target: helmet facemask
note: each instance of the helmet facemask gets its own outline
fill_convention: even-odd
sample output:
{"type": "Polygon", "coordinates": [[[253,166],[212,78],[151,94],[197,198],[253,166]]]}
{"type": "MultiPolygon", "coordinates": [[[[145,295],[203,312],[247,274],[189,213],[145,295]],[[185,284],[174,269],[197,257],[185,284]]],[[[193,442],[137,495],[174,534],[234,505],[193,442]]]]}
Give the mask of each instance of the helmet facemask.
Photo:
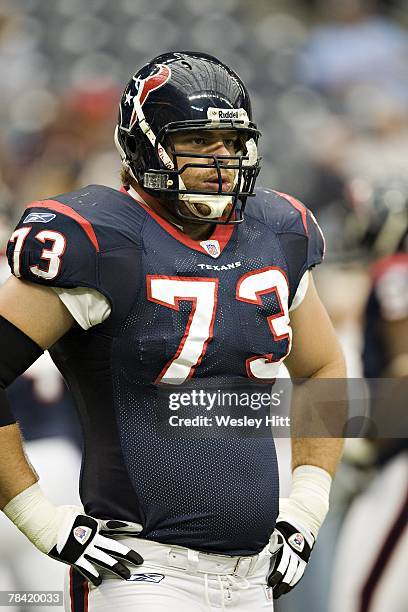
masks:
{"type": "Polygon", "coordinates": [[[144,174],[143,186],[147,191],[154,190],[158,196],[176,202],[176,212],[181,218],[194,222],[223,223],[240,222],[242,218],[242,204],[252,193],[259,168],[256,141],[258,134],[255,129],[248,130],[241,126],[237,127],[229,122],[225,124],[204,125],[197,122],[176,122],[165,125],[157,136],[155,147],[156,154],[162,165],[160,169],[152,169],[144,174]],[[239,137],[241,148],[231,155],[208,154],[173,148],[172,135],[183,133],[195,134],[215,130],[220,131],[226,130],[235,132],[239,137]],[[213,189],[195,189],[186,186],[183,175],[190,169],[201,170],[209,174],[214,185],[213,189]],[[223,188],[225,179],[233,184],[227,193],[223,188]],[[167,152],[168,161],[163,156],[163,148],[167,152]],[[236,207],[241,200],[241,209],[236,207]],[[168,143],[165,148],[161,143],[168,143]],[[191,214],[186,214],[186,207],[191,214]],[[195,127],[192,123],[198,123],[195,127]]]}

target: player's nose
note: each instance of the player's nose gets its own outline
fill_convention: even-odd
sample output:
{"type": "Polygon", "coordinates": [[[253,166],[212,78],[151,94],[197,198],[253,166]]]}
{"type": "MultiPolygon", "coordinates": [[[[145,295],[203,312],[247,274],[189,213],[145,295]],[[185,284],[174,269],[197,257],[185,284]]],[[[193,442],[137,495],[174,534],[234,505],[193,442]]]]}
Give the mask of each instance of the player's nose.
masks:
{"type": "MultiPolygon", "coordinates": [[[[220,140],[214,141],[211,146],[211,153],[212,155],[221,156],[230,156],[232,153],[230,149],[221,138],[220,140]]],[[[224,159],[224,163],[228,163],[228,161],[224,159]]],[[[212,160],[209,160],[209,163],[212,163],[212,160]]]]}

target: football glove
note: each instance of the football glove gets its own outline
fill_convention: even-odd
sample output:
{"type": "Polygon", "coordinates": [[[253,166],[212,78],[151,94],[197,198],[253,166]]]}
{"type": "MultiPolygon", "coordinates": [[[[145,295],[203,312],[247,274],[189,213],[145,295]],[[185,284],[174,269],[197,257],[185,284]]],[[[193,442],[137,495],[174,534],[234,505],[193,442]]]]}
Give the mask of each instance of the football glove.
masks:
{"type": "Polygon", "coordinates": [[[295,585],[299,582],[303,575],[315,541],[313,535],[306,529],[298,524],[282,521],[278,521],[270,540],[269,550],[272,554],[269,571],[267,577],[267,583],[273,590],[273,596],[276,600],[282,595],[293,589],[295,585]]]}
{"type": "MultiPolygon", "coordinates": [[[[87,578],[94,586],[99,586],[103,582],[97,567],[107,569],[126,581],[132,574],[123,561],[129,562],[136,566],[143,563],[143,559],[138,553],[119,542],[102,535],[98,520],[77,511],[81,509],[67,506],[58,509],[65,510],[62,522],[58,531],[58,540],[56,544],[48,554],[51,557],[73,566],[87,578]]],[[[109,528],[102,533],[114,534],[109,528]]]]}
{"type": "Polygon", "coordinates": [[[142,530],[140,525],[118,521],[101,521],[102,531],[98,520],[84,514],[83,508],[73,506],[54,506],[43,494],[38,484],[34,484],[11,500],[5,507],[3,511],[40,551],[51,557],[74,567],[96,586],[100,585],[102,579],[98,568],[103,568],[126,580],[132,574],[124,562],[139,565],[143,563],[143,558],[136,552],[125,545],[103,534],[116,535],[119,527],[129,535],[130,530],[134,532],[142,530]]]}

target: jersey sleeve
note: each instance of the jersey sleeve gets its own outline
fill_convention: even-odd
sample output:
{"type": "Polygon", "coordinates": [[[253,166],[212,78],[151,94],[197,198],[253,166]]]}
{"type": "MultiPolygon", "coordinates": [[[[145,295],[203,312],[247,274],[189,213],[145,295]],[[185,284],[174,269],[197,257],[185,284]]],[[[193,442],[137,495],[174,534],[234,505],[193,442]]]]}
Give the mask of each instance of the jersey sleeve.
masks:
{"type": "Polygon", "coordinates": [[[295,294],[291,303],[290,310],[291,312],[298,308],[303,301],[306,295],[307,290],[309,285],[309,271],[307,270],[302,277],[300,281],[295,294]]]}
{"type": "Polygon", "coordinates": [[[294,308],[301,304],[306,288],[308,276],[306,272],[322,262],[325,252],[325,242],[323,234],[314,215],[305,205],[295,198],[289,195],[276,192],[281,198],[279,205],[280,219],[278,232],[282,248],[288,265],[290,290],[290,307],[294,302],[294,308]],[[297,294],[299,289],[301,295],[297,294]]]}
{"type": "Polygon", "coordinates": [[[12,273],[17,277],[31,282],[54,287],[72,288],[77,287],[87,287],[100,290],[98,279],[98,266],[99,244],[93,227],[86,219],[67,206],[59,205],[60,211],[55,203],[52,208],[47,209],[43,203],[35,203],[26,209],[10,238],[7,248],[7,257],[12,273]]]}
{"type": "Polygon", "coordinates": [[[284,231],[296,233],[304,236],[307,241],[307,247],[302,268],[300,272],[300,277],[302,277],[305,271],[312,268],[322,262],[325,252],[325,242],[323,233],[313,213],[301,202],[292,196],[287,194],[279,193],[292,207],[298,214],[296,215],[293,210],[288,212],[287,221],[284,225],[284,231]]]}
{"type": "Polygon", "coordinates": [[[304,269],[310,269],[319,264],[323,261],[325,254],[325,241],[323,233],[313,213],[307,209],[307,213],[306,215],[308,231],[307,230],[308,242],[307,261],[304,269]]]}
{"type": "Polygon", "coordinates": [[[111,307],[107,298],[95,289],[78,287],[69,289],[58,287],[53,287],[53,290],[58,296],[77,323],[85,330],[86,330],[105,321],[111,313],[111,307]]]}

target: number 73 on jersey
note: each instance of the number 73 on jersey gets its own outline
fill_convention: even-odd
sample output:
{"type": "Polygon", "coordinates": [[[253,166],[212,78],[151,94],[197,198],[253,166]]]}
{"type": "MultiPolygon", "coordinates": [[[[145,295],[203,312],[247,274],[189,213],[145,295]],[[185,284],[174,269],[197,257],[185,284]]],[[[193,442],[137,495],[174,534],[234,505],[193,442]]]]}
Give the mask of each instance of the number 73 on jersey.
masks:
{"type": "MultiPolygon", "coordinates": [[[[169,360],[156,379],[156,384],[182,384],[192,376],[204,357],[208,344],[213,336],[214,322],[216,318],[219,278],[186,277],[147,275],[147,295],[149,300],[171,309],[179,311],[179,301],[190,301],[192,306],[187,325],[175,355],[169,360]]],[[[277,375],[281,363],[290,351],[292,336],[289,318],[288,306],[289,288],[287,278],[281,269],[274,267],[269,267],[244,274],[237,282],[234,299],[253,305],[262,305],[262,295],[275,292],[280,310],[266,319],[272,336],[271,340],[275,343],[288,338],[287,354],[275,360],[272,352],[262,356],[248,357],[246,361],[246,370],[249,378],[263,382],[273,382],[277,375]]],[[[248,316],[251,316],[251,310],[248,306],[248,316]]]]}

